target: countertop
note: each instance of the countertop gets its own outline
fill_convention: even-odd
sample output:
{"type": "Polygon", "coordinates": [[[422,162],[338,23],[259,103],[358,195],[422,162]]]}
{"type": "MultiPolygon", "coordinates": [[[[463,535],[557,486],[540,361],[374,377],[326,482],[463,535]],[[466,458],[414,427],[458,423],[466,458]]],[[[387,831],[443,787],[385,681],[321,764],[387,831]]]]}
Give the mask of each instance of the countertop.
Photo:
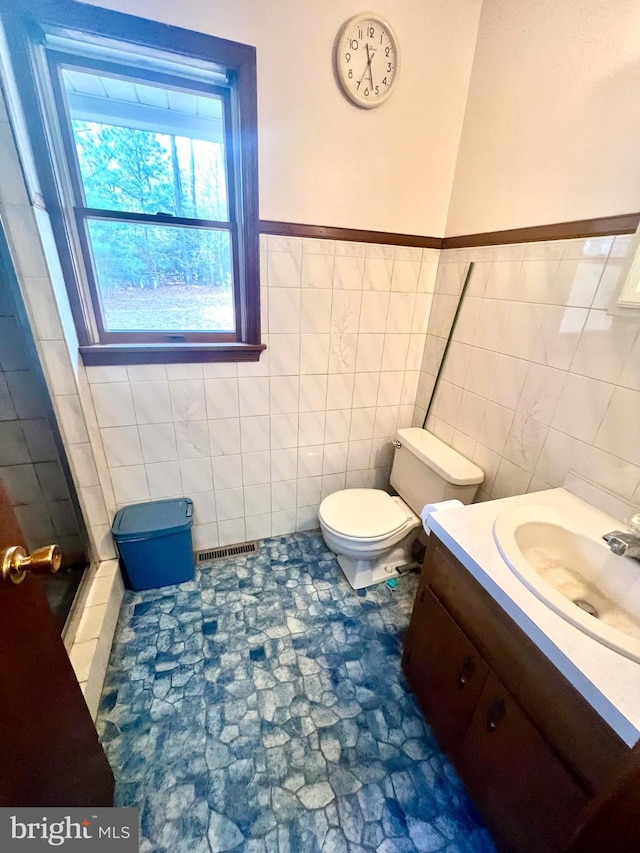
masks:
{"type": "Polygon", "coordinates": [[[633,746],[640,738],[640,664],[608,648],[584,633],[557,614],[536,597],[516,576],[501,557],[493,536],[493,523],[498,515],[512,506],[536,504],[555,507],[570,515],[576,525],[597,536],[620,527],[620,522],[562,488],[485,502],[459,508],[444,509],[430,515],[430,528],[539,648],[548,657],[628,746],[633,746]]]}

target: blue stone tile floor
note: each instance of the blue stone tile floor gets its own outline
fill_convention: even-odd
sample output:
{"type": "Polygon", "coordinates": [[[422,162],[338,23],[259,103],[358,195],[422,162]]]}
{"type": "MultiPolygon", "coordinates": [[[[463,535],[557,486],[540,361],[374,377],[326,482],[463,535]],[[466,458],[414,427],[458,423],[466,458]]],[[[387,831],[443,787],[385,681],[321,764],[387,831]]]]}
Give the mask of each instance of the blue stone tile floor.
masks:
{"type": "Polygon", "coordinates": [[[141,808],[142,853],[220,853],[225,850],[252,853],[339,853],[439,851],[446,853],[493,853],[494,847],[472,807],[452,765],[439,748],[407,686],[400,667],[401,650],[417,584],[417,572],[402,576],[393,590],[383,584],[355,594],[317,531],[263,540],[258,554],[201,566],[194,582],[125,595],[98,716],[98,731],[117,779],[116,804],[141,808]]]}

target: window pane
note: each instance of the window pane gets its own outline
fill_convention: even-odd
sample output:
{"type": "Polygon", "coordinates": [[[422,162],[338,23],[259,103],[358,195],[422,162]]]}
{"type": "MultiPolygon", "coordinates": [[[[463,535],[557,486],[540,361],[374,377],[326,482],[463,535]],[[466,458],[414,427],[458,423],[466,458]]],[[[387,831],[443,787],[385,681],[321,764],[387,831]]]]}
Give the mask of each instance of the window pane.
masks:
{"type": "Polygon", "coordinates": [[[163,212],[186,217],[225,221],[229,219],[225,165],[223,103],[220,96],[176,90],[135,80],[65,68],[62,73],[87,207],[153,214],[163,212]]]}
{"type": "Polygon", "coordinates": [[[86,223],[93,254],[96,283],[99,293],[105,330],[110,332],[135,331],[178,331],[229,332],[235,329],[233,290],[233,275],[230,232],[91,219],[86,223]]]}

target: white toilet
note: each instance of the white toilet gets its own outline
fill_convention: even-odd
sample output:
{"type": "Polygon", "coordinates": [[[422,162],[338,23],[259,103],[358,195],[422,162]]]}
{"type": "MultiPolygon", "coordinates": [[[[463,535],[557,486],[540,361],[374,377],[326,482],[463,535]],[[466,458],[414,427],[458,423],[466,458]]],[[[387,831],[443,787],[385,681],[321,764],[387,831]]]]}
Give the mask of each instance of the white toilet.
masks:
{"type": "Polygon", "coordinates": [[[352,587],[357,590],[397,576],[412,564],[411,549],[422,528],[419,514],[426,504],[458,498],[464,504],[471,503],[484,476],[480,468],[426,430],[419,428],[399,429],[394,440],[395,450],[390,479],[391,485],[400,496],[392,496],[379,489],[347,489],[333,493],[322,501],[319,508],[320,527],[327,547],[337,555],[338,562],[352,587]]]}

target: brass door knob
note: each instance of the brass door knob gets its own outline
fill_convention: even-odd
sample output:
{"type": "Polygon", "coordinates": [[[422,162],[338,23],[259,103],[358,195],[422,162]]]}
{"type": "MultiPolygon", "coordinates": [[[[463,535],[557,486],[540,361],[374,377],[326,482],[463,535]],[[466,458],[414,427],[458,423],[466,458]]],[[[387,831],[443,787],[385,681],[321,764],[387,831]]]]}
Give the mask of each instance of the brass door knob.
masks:
{"type": "Polygon", "coordinates": [[[20,546],[14,546],[0,551],[0,563],[3,581],[10,580],[17,584],[23,581],[27,571],[37,574],[57,573],[61,565],[61,551],[59,545],[49,545],[37,549],[30,555],[20,546]]]}

